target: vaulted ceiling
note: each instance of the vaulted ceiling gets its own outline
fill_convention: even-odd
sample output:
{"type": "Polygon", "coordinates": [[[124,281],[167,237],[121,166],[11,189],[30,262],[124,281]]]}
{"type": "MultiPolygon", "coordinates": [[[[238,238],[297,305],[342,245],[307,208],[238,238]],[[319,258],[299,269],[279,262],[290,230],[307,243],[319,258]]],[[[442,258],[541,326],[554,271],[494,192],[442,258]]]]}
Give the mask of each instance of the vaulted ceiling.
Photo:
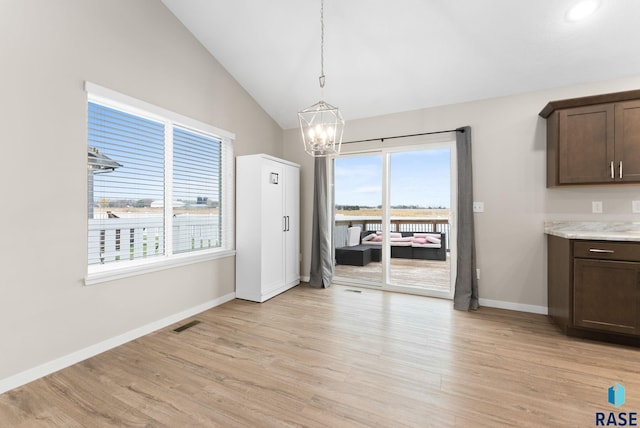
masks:
{"type": "Polygon", "coordinates": [[[161,0],[282,128],[297,127],[297,111],[322,99],[339,107],[346,120],[582,83],[640,74],[640,0],[599,0],[597,12],[576,23],[567,19],[567,12],[578,0],[324,0],[325,34],[324,66],[326,85],[322,95],[318,81],[320,70],[320,0],[161,0]]]}

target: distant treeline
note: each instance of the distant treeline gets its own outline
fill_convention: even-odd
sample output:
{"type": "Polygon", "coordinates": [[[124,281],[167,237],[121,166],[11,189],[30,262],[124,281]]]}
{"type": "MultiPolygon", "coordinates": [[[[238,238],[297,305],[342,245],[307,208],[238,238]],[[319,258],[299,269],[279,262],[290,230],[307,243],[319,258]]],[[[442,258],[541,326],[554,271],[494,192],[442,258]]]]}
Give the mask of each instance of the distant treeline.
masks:
{"type": "MultiPolygon", "coordinates": [[[[349,211],[353,211],[371,209],[381,209],[381,205],[375,206],[346,205],[336,205],[337,210],[349,211]]],[[[395,205],[390,207],[393,209],[448,209],[448,207],[442,206],[431,206],[409,205],[395,205]]]]}
{"type": "MultiPolygon", "coordinates": [[[[130,199],[121,199],[113,200],[106,198],[102,198],[94,205],[103,208],[127,208],[131,207],[138,208],[149,208],[154,201],[154,199],[140,199],[136,200],[130,199]]],[[[178,199],[176,200],[180,202],[184,202],[186,206],[194,204],[201,205],[205,205],[211,208],[218,208],[218,201],[209,199],[208,197],[197,197],[197,199],[189,201],[178,199]]]]}

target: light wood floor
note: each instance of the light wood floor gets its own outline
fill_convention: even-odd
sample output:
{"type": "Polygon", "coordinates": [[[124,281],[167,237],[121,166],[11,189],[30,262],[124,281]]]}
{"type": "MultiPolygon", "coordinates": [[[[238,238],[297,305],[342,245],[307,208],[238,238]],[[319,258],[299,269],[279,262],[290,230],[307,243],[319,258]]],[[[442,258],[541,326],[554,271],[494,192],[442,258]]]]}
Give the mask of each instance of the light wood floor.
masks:
{"type": "MultiPolygon", "coordinates": [[[[450,256],[446,261],[413,259],[395,258],[391,258],[390,280],[393,285],[407,286],[427,290],[447,293],[450,292],[451,275],[450,272],[450,256]]],[[[364,266],[335,265],[335,276],[350,279],[362,280],[372,282],[382,282],[382,262],[371,262],[364,266]]]]}
{"type": "Polygon", "coordinates": [[[233,427],[305,426],[353,427],[473,427],[528,426],[541,427],[594,426],[596,411],[616,411],[607,401],[607,388],[616,382],[626,386],[627,401],[618,411],[640,411],[640,349],[565,338],[543,316],[486,308],[471,313],[452,311],[451,301],[365,289],[358,293],[340,285],[321,291],[301,285],[263,304],[236,300],[193,317],[202,323],[178,334],[169,327],[0,396],[0,427],[103,427],[210,426],[233,427]]]}

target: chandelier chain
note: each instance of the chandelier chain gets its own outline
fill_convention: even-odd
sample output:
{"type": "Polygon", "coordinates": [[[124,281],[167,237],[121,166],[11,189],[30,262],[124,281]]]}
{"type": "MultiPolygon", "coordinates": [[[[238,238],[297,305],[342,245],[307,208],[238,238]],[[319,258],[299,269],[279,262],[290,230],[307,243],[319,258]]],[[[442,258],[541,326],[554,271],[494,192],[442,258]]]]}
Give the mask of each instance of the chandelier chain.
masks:
{"type": "Polygon", "coordinates": [[[321,54],[320,56],[321,74],[319,78],[321,88],[324,88],[325,81],[324,68],[324,0],[321,0],[321,7],[320,11],[321,23],[321,54]]]}

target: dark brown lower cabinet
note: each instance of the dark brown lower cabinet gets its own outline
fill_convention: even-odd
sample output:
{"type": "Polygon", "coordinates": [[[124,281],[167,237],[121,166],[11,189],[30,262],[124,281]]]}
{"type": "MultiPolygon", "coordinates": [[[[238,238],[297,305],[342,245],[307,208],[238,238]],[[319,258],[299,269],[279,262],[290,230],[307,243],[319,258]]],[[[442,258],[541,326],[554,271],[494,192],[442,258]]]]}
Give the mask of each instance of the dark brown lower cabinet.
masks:
{"type": "Polygon", "coordinates": [[[575,326],[608,331],[631,334],[638,334],[638,294],[640,267],[640,263],[602,260],[574,259],[574,306],[573,321],[575,326]]]}
{"type": "Polygon", "coordinates": [[[640,242],[597,241],[585,240],[571,240],[548,235],[548,306],[550,318],[568,335],[635,345],[640,345],[640,242]]]}

